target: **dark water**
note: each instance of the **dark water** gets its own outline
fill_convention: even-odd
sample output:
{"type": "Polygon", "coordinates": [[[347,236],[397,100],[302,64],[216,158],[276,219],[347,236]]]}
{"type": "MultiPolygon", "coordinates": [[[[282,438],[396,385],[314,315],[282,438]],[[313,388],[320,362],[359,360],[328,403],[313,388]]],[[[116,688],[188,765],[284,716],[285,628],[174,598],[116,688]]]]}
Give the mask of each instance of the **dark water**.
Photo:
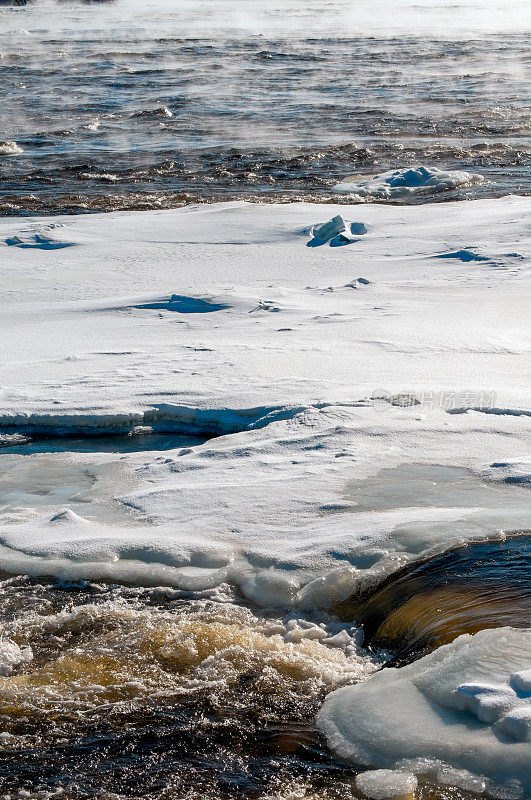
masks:
{"type": "MultiPolygon", "coordinates": [[[[200,4],[134,3],[130,0],[86,5],[36,0],[22,8],[0,8],[0,108],[3,124],[0,139],[15,143],[22,152],[0,156],[0,211],[6,214],[174,207],[193,202],[236,199],[261,201],[342,200],[332,187],[347,175],[369,176],[392,168],[425,164],[445,169],[462,169],[486,176],[484,183],[429,196],[436,200],[529,193],[531,185],[530,121],[526,72],[530,55],[525,28],[476,36],[459,32],[460,13],[472,3],[458,3],[443,21],[412,32],[404,20],[385,7],[379,20],[360,2],[361,27],[349,4],[336,0],[325,5],[287,0],[266,12],[255,2],[237,4],[215,0],[200,4]]],[[[466,23],[482,31],[483,21],[466,23]]],[[[425,201],[422,195],[399,202],[425,201]]],[[[442,11],[432,9],[433,23],[442,11]]]]}
{"type": "Polygon", "coordinates": [[[388,648],[394,655],[395,664],[408,661],[451,641],[463,633],[473,634],[484,629],[508,626],[528,628],[531,620],[531,538],[527,535],[510,537],[504,541],[487,541],[456,548],[426,561],[407,566],[384,581],[380,587],[365,598],[353,598],[339,605],[336,610],[341,618],[353,618],[363,625],[366,643],[374,646],[388,648]]]}
{"type": "Polygon", "coordinates": [[[89,436],[67,435],[48,436],[32,434],[31,436],[0,434],[0,454],[16,454],[27,455],[39,453],[67,453],[71,452],[86,453],[104,452],[117,453],[123,453],[151,451],[162,451],[183,447],[193,447],[201,444],[213,437],[167,432],[163,433],[129,434],[117,435],[110,434],[89,436]]]}

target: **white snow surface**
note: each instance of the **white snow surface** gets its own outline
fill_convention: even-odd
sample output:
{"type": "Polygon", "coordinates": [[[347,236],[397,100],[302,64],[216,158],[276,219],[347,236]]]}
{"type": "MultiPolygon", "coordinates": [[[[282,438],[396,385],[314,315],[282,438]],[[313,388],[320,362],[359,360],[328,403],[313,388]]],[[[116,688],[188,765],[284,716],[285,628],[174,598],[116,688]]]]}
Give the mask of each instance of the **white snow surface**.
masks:
{"type": "Polygon", "coordinates": [[[530,414],[526,333],[529,198],[509,197],[498,200],[404,206],[226,203],[166,211],[0,220],[0,431],[25,435],[33,431],[178,430],[226,434],[200,445],[161,452],[71,454],[71,462],[95,470],[90,500],[113,497],[127,513],[87,515],[51,501],[34,508],[0,509],[1,565],[11,571],[73,579],[119,580],[203,589],[231,580],[253,602],[301,608],[324,607],[348,595],[359,582],[372,580],[412,558],[469,539],[501,535],[529,524],[522,499],[528,467],[524,454],[530,414]],[[454,465],[471,470],[495,490],[496,481],[513,480],[514,502],[502,507],[480,501],[457,507],[447,503],[357,511],[348,484],[373,476],[377,494],[380,471],[406,464],[454,465]],[[339,214],[359,234],[348,241],[315,241],[311,231],[339,214]],[[117,468],[97,471],[103,463],[117,468]]]}
{"type": "Polygon", "coordinates": [[[317,718],[331,747],[347,759],[378,766],[402,769],[408,773],[436,775],[440,783],[452,783],[480,793],[486,792],[500,798],[527,798],[531,789],[530,755],[531,751],[531,693],[518,689],[518,671],[528,666],[531,660],[531,630],[501,628],[462,636],[410,665],[398,669],[388,668],[374,674],[363,683],[338,689],[328,696],[317,718]]]}

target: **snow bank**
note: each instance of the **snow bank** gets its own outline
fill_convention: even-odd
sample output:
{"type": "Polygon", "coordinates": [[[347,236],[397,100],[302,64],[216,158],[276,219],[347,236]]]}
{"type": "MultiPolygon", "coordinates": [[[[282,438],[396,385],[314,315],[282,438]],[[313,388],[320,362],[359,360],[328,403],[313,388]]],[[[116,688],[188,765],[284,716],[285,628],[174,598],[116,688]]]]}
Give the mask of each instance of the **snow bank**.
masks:
{"type": "Polygon", "coordinates": [[[391,199],[420,193],[425,194],[442,192],[483,182],[482,175],[457,170],[447,171],[432,167],[420,166],[389,171],[376,176],[368,180],[358,180],[355,175],[348,177],[333,187],[333,191],[356,195],[361,198],[374,199],[391,199]]]}
{"type": "Polygon", "coordinates": [[[465,635],[412,664],[398,669],[384,669],[370,677],[365,683],[339,689],[327,698],[318,719],[331,747],[343,757],[355,762],[436,775],[441,783],[451,783],[504,798],[527,798],[531,790],[530,753],[531,729],[531,696],[528,680],[531,657],[531,631],[502,628],[482,631],[473,636],[465,635]]]}

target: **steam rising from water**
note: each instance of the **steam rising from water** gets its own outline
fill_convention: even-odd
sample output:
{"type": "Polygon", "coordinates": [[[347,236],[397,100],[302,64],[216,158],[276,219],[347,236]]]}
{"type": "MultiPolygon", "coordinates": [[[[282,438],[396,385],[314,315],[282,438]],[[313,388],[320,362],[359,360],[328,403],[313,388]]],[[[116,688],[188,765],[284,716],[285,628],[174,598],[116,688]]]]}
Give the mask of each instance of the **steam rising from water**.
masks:
{"type": "Polygon", "coordinates": [[[0,146],[0,210],[7,214],[29,211],[79,211],[167,207],[229,198],[284,201],[298,199],[342,199],[332,188],[350,174],[360,181],[392,168],[425,165],[486,175],[486,181],[439,194],[437,200],[528,192],[531,185],[524,63],[527,47],[525,6],[515,2],[486,14],[472,1],[458,5],[427,3],[401,6],[401,14],[390,13],[388,1],[379,3],[335,1],[326,5],[288,0],[264,7],[254,2],[157,3],[75,4],[35,3],[19,9],[0,9],[0,41],[4,94],[8,101],[6,147],[0,146]]]}

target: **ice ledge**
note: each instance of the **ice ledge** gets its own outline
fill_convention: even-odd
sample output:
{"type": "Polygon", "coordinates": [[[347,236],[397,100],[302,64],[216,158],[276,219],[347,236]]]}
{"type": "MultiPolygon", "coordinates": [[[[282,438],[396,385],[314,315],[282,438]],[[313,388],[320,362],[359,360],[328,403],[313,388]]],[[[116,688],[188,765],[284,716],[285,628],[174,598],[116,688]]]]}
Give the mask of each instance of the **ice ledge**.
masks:
{"type": "Polygon", "coordinates": [[[262,428],[275,421],[290,419],[305,411],[305,407],[273,406],[265,406],[241,409],[219,408],[201,408],[181,405],[159,404],[142,412],[114,413],[74,413],[64,414],[42,413],[24,413],[0,415],[0,430],[15,431],[20,434],[29,434],[33,433],[55,435],[79,434],[83,435],[122,434],[135,433],[136,428],[150,429],[154,432],[174,432],[222,435],[262,428]]]}

